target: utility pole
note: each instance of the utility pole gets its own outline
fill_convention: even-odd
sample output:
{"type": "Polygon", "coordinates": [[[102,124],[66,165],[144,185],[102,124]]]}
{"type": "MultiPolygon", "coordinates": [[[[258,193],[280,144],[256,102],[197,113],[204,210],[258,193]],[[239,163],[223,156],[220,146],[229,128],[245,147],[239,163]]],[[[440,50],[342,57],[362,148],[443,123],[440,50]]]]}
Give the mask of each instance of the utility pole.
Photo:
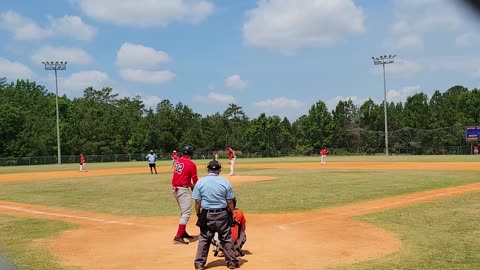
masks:
{"type": "Polygon", "coordinates": [[[58,93],[58,85],[57,74],[57,70],[66,70],[66,68],[67,62],[49,62],[45,61],[47,62],[42,62],[45,66],[45,70],[54,70],[55,72],[55,79],[56,99],[56,118],[57,138],[57,145],[58,155],[57,160],[58,158],[58,164],[61,164],[61,156],[60,137],[59,118],[59,114],[58,93]]]}
{"type": "Polygon", "coordinates": [[[388,137],[387,114],[387,109],[386,88],[386,82],[385,69],[385,65],[388,64],[394,63],[394,59],[396,55],[385,55],[377,58],[373,57],[372,58],[374,62],[375,65],[382,65],[383,67],[384,88],[384,102],[385,132],[385,153],[388,157],[389,154],[388,137]]]}

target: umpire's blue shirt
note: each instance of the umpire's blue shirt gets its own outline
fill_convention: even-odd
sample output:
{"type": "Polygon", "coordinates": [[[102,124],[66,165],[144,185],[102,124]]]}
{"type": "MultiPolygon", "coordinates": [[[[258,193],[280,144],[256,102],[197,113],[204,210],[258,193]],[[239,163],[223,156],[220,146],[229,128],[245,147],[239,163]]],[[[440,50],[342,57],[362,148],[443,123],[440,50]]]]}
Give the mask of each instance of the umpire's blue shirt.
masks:
{"type": "Polygon", "coordinates": [[[148,154],[146,157],[149,161],[150,164],[154,164],[157,158],[156,154],[148,154]]]}
{"type": "Polygon", "coordinates": [[[228,180],[213,173],[209,173],[209,175],[202,178],[196,183],[192,194],[192,198],[196,200],[201,200],[201,209],[218,209],[227,207],[227,199],[234,199],[235,197],[232,187],[228,180]]]}

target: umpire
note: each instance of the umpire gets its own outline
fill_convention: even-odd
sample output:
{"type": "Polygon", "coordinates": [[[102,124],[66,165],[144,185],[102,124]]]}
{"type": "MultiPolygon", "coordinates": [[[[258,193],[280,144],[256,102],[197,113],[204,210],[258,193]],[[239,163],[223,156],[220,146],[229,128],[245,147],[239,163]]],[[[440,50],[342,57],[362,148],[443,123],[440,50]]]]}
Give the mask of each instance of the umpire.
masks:
{"type": "Polygon", "coordinates": [[[197,215],[199,218],[197,224],[200,228],[200,232],[197,251],[195,256],[194,265],[196,270],[203,270],[207,261],[209,249],[213,237],[216,231],[218,234],[220,243],[222,244],[224,253],[228,269],[240,268],[239,263],[234,251],[230,228],[233,224],[233,216],[234,206],[233,201],[235,197],[233,191],[232,187],[228,180],[219,176],[221,169],[221,164],[215,160],[211,160],[207,166],[208,175],[200,179],[196,184],[191,197],[195,200],[195,207],[197,215]]]}

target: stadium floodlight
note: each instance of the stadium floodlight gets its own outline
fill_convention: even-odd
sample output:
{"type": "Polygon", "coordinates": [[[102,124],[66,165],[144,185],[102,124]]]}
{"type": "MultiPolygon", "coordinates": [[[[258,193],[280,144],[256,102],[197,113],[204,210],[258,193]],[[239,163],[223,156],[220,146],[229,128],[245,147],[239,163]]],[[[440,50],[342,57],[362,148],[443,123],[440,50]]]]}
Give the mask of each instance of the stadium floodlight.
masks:
{"type": "Polygon", "coordinates": [[[66,70],[67,61],[63,62],[62,60],[61,62],[55,61],[57,62],[49,61],[51,62],[45,61],[45,62],[41,62],[45,65],[45,70],[54,70],[55,72],[55,79],[56,99],[56,118],[57,138],[57,145],[58,155],[57,160],[58,158],[58,164],[61,164],[61,157],[60,138],[59,117],[59,113],[58,94],[58,85],[57,74],[57,70],[66,70]]]}
{"type": "Polygon", "coordinates": [[[387,58],[387,55],[383,55],[385,56],[380,56],[380,58],[381,59],[372,57],[374,61],[374,65],[382,65],[383,67],[384,87],[384,102],[385,130],[385,153],[388,157],[389,153],[388,148],[389,148],[388,143],[388,137],[387,116],[387,110],[386,89],[386,82],[385,69],[385,65],[388,64],[394,63],[394,59],[396,55],[389,55],[387,58]]]}

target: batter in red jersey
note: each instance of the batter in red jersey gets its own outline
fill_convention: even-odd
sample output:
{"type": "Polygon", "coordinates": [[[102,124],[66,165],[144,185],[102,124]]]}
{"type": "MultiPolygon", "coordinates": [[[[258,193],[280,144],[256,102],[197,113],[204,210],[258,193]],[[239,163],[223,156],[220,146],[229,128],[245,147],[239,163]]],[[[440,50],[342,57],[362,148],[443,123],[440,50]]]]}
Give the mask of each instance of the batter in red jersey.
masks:
{"type": "Polygon", "coordinates": [[[193,237],[186,232],[186,226],[191,215],[192,206],[190,189],[192,191],[198,179],[196,164],[191,159],[193,155],[193,146],[185,146],[183,152],[183,156],[177,159],[174,163],[174,167],[172,181],[172,186],[173,194],[181,211],[181,215],[176,236],[174,238],[174,243],[183,244],[188,244],[189,242],[185,241],[184,238],[192,239],[193,237]]]}

